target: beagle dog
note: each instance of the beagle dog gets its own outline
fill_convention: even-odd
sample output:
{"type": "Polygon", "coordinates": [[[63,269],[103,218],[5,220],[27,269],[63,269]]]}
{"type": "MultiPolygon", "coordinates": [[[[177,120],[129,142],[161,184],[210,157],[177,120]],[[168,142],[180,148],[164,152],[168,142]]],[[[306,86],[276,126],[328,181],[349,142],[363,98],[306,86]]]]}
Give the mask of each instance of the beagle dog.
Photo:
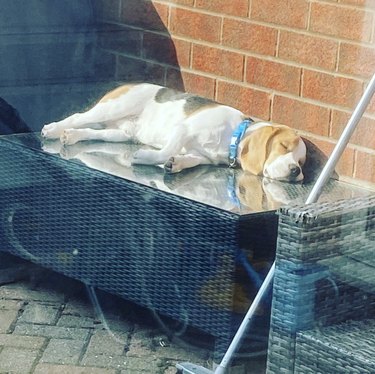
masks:
{"type": "Polygon", "coordinates": [[[111,142],[139,142],[153,149],[139,149],[133,156],[132,164],[163,165],[166,172],[173,173],[199,165],[208,164],[236,164],[246,171],[273,179],[295,182],[304,180],[302,168],[306,158],[306,147],[303,141],[293,130],[286,126],[277,126],[264,122],[252,123],[241,132],[242,137],[234,136],[238,131],[238,126],[244,124],[245,115],[236,109],[205,98],[152,84],[143,83],[123,85],[106,94],[93,108],[85,112],[74,114],[65,119],[43,126],[42,136],[48,139],[59,139],[63,145],[71,145],[83,140],[99,140],[111,142]],[[229,161],[230,152],[234,153],[229,161]]]}

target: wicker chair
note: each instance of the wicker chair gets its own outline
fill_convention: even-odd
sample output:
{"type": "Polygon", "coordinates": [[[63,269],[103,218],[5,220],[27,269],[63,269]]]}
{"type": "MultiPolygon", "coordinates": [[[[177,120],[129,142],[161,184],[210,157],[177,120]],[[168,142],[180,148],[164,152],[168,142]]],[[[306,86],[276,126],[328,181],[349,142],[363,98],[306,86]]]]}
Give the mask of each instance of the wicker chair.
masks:
{"type": "Polygon", "coordinates": [[[279,227],[271,323],[267,368],[267,374],[296,373],[302,374],[319,373],[326,374],[351,373],[366,374],[375,373],[375,196],[325,204],[312,204],[304,206],[282,208],[279,212],[279,227]]]}

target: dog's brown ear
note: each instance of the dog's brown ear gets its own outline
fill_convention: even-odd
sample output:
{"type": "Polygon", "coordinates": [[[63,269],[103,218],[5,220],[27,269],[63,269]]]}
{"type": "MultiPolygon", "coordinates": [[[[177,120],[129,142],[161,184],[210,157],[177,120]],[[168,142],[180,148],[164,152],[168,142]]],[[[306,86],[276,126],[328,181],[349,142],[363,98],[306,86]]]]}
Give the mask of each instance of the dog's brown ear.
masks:
{"type": "MultiPolygon", "coordinates": [[[[303,140],[307,148],[306,161],[302,168],[303,173],[305,176],[304,183],[310,183],[316,180],[319,176],[328,160],[328,158],[321,149],[311,141],[303,137],[303,140]]],[[[337,179],[340,178],[335,170],[330,178],[337,179]]]]}
{"type": "Polygon", "coordinates": [[[278,128],[270,126],[266,126],[261,128],[254,131],[242,140],[242,148],[239,157],[242,169],[250,172],[256,175],[262,175],[263,171],[263,166],[267,159],[269,151],[269,143],[270,141],[278,131],[278,128]]]}

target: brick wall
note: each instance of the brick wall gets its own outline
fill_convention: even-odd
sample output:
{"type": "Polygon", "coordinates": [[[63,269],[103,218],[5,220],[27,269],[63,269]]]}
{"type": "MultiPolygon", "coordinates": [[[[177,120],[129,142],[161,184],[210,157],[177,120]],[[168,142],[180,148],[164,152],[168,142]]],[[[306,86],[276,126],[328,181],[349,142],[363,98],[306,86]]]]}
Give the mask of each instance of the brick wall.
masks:
{"type": "MultiPolygon", "coordinates": [[[[101,6],[100,17],[109,24],[125,27],[145,34],[137,51],[127,51],[111,50],[118,55],[118,79],[127,78],[120,73],[130,58],[133,63],[139,63],[152,72],[144,79],[155,81],[209,97],[238,108],[253,117],[289,125],[297,129],[328,154],[332,149],[371,76],[375,71],[375,0],[163,0],[95,0],[96,6],[101,6]]],[[[361,183],[375,184],[375,99],[373,99],[338,168],[339,174],[345,179],[354,178],[361,183]]]]}

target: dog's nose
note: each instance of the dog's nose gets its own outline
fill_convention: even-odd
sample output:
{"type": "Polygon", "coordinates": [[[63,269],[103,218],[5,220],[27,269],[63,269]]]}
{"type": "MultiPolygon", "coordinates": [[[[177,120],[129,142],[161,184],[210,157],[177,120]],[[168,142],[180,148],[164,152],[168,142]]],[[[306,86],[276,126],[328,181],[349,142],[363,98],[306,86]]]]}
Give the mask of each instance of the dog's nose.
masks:
{"type": "Polygon", "coordinates": [[[291,178],[295,178],[298,177],[301,172],[301,168],[299,166],[295,165],[289,165],[290,175],[291,178]]]}

